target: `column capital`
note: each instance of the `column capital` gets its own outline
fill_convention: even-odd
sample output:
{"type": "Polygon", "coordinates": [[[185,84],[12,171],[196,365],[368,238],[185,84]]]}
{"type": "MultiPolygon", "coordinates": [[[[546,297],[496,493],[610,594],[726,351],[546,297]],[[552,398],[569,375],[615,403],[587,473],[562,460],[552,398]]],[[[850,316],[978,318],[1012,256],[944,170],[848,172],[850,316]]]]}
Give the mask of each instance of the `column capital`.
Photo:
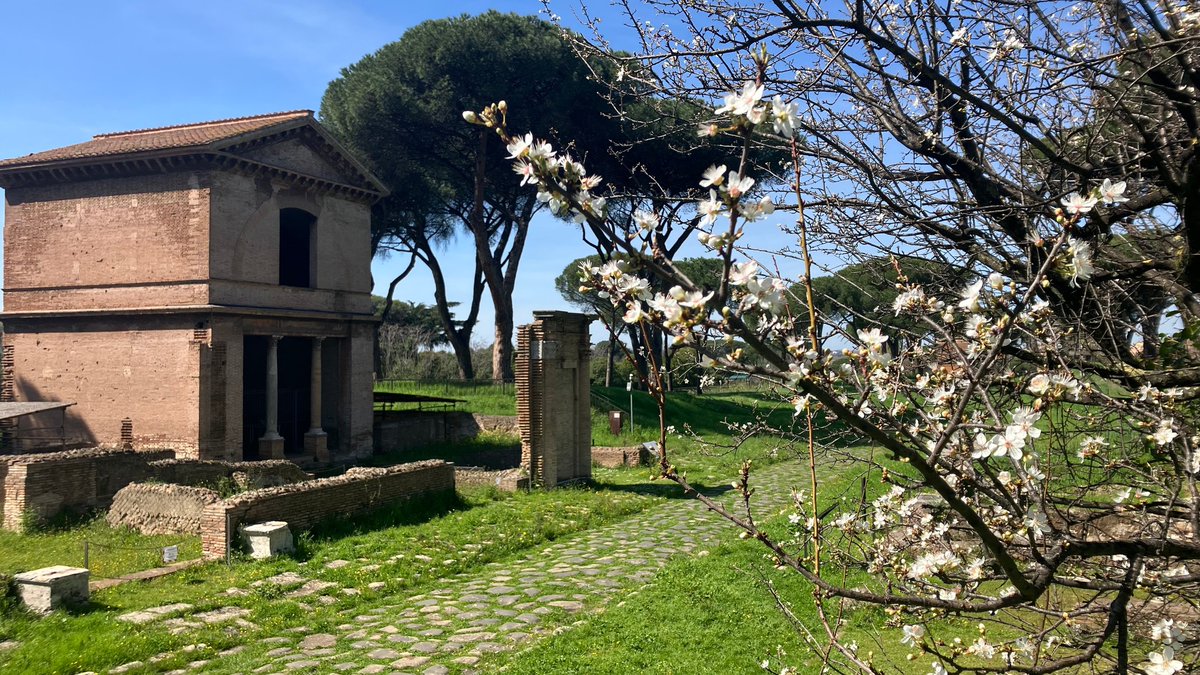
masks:
{"type": "Polygon", "coordinates": [[[327,338],[324,336],[315,336],[311,339],[313,340],[315,345],[320,345],[327,338]]]}
{"type": "Polygon", "coordinates": [[[269,335],[269,341],[273,344],[277,344],[285,336],[281,335],[269,335]]]}

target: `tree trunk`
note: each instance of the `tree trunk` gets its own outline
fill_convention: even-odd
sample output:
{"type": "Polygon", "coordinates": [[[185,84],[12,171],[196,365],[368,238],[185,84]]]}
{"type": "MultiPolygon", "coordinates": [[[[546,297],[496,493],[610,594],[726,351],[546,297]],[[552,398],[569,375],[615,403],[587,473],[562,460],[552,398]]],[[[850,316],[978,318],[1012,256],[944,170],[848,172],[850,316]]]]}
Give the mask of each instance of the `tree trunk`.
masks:
{"type": "Polygon", "coordinates": [[[414,268],[417,253],[413,252],[405,269],[390,282],[384,305],[380,316],[381,322],[375,325],[373,333],[374,346],[373,367],[377,379],[385,378],[387,374],[383,372],[380,339],[380,328],[386,320],[393,304],[394,293],[397,286],[414,268]]]}
{"type": "Polygon", "coordinates": [[[428,241],[424,241],[422,249],[426,255],[421,259],[429,268],[435,284],[435,305],[445,333],[454,353],[458,364],[460,377],[464,380],[474,380],[474,367],[471,359],[470,338],[478,308],[479,291],[474,294],[470,316],[461,325],[456,327],[449,308],[444,277],[439,263],[434,255],[428,241]]]}
{"type": "Polygon", "coordinates": [[[613,387],[612,380],[614,373],[617,350],[616,342],[617,334],[615,327],[615,318],[609,322],[608,341],[608,345],[605,374],[605,387],[613,387]]]}

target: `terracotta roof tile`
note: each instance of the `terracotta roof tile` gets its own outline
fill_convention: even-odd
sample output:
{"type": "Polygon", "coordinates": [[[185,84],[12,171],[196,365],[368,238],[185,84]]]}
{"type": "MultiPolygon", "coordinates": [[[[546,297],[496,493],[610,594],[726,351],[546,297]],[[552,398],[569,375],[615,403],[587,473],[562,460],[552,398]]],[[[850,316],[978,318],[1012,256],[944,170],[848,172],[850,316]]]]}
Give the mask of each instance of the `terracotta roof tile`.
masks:
{"type": "Polygon", "coordinates": [[[198,123],[111,133],[97,135],[90,141],[15,158],[0,161],[0,169],[14,167],[51,163],[61,161],[174,149],[199,148],[295,120],[313,116],[310,110],[300,110],[198,123]]]}

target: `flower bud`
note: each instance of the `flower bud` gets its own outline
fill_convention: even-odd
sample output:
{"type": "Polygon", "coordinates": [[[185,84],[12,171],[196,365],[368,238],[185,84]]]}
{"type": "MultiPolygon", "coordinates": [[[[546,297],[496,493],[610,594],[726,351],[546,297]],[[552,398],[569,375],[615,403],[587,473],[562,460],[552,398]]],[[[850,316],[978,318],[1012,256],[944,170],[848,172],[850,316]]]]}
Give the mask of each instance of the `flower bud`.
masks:
{"type": "Polygon", "coordinates": [[[498,102],[497,106],[500,112],[505,114],[507,111],[507,104],[505,100],[502,100],[498,102]]]}
{"type": "Polygon", "coordinates": [[[462,112],[462,116],[465,121],[470,124],[478,124],[478,115],[473,111],[467,110],[462,112]]]}

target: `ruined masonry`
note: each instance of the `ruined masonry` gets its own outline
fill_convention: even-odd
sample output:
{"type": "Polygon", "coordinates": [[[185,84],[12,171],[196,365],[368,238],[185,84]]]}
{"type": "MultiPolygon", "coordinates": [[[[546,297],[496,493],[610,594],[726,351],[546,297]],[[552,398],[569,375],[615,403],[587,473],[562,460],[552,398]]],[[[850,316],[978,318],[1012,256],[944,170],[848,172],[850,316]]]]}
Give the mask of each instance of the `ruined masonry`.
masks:
{"type": "Polygon", "coordinates": [[[527,470],[533,484],[547,487],[591,477],[591,421],[589,371],[590,358],[589,317],[583,314],[555,311],[534,312],[534,323],[519,327],[516,362],[518,424],[522,441],[522,467],[527,470]]]}

